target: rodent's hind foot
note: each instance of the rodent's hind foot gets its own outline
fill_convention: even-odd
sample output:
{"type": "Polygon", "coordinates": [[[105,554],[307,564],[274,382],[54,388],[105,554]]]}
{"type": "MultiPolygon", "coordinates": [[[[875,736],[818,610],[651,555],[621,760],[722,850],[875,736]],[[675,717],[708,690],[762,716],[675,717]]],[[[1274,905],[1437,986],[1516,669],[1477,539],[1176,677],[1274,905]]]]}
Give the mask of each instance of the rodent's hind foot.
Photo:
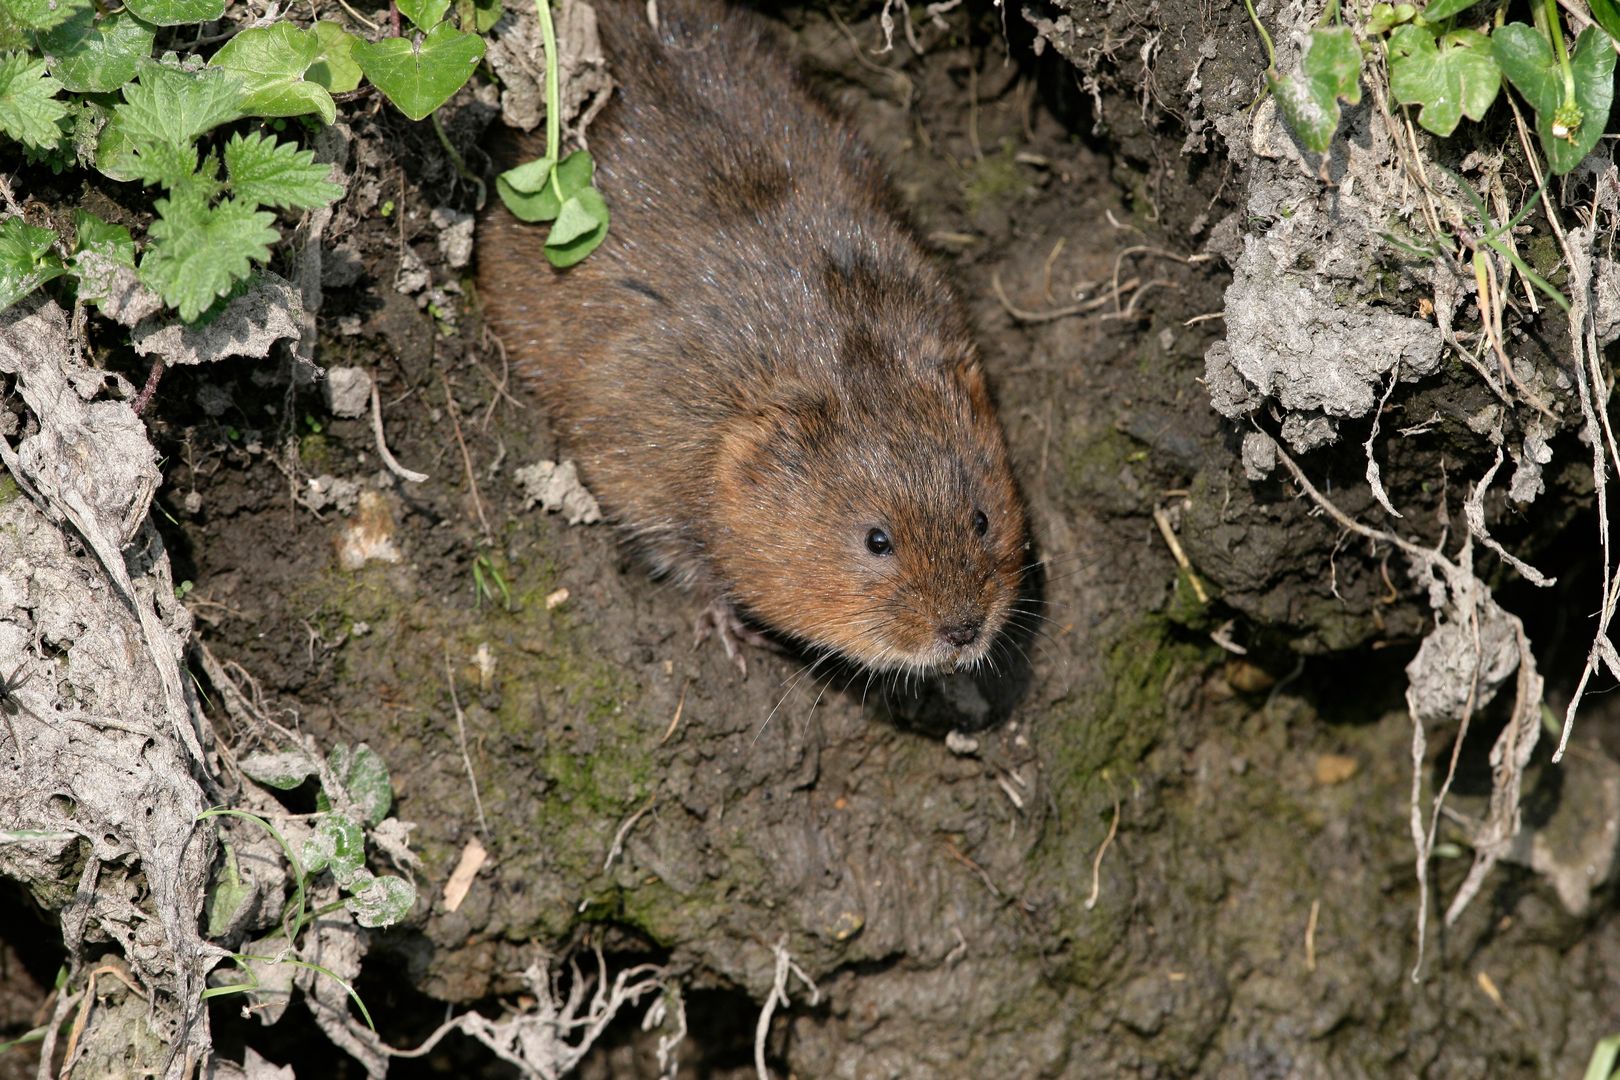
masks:
{"type": "Polygon", "coordinates": [[[712,636],[718,637],[727,657],[738,669],[743,679],[748,678],[747,662],[741,646],[759,646],[767,644],[768,639],[741,621],[734,607],[723,599],[716,599],[700,612],[694,623],[694,649],[699,647],[712,636]]]}

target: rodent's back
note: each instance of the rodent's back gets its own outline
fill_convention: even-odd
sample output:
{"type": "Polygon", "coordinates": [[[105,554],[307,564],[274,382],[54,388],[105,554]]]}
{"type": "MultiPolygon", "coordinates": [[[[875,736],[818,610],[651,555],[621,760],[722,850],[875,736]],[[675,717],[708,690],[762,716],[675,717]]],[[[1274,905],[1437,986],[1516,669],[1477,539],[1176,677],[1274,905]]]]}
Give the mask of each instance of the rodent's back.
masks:
{"type": "Polygon", "coordinates": [[[488,319],[540,391],[593,491],[667,573],[725,596],[773,628],[883,668],[977,661],[1012,609],[1025,545],[1023,512],[960,304],[899,222],[879,169],[867,150],[809,92],[756,16],[697,0],[662,0],[656,33],[637,2],[599,5],[604,45],[622,87],[589,134],[613,220],[604,246],[570,271],[551,271],[542,254],[543,233],[494,210],[480,239],[480,290],[488,319]],[[888,538],[893,550],[874,554],[873,530],[888,538]]]}

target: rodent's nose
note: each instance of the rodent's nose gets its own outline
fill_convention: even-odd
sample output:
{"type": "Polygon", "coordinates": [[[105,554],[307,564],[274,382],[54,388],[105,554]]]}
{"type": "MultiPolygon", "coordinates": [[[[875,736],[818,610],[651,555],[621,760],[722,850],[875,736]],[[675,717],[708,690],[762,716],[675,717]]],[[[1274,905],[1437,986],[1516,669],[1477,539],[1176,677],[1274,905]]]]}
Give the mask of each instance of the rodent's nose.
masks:
{"type": "Polygon", "coordinates": [[[953,646],[961,647],[969,645],[977,639],[983,624],[983,617],[976,617],[952,624],[942,625],[938,631],[941,638],[949,644],[953,646]]]}

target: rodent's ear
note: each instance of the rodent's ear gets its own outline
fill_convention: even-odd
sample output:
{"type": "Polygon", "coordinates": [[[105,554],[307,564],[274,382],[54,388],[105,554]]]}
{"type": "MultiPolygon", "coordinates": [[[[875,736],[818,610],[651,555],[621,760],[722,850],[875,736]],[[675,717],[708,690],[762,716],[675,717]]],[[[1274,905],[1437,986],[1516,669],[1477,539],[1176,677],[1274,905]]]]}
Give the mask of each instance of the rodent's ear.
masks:
{"type": "Polygon", "coordinates": [[[809,460],[837,430],[838,408],[835,399],[813,388],[797,388],[778,400],[742,411],[720,429],[716,465],[721,483],[757,486],[771,480],[804,475],[809,460]]]}
{"type": "Polygon", "coordinates": [[[986,378],[976,352],[970,351],[947,365],[948,377],[961,386],[968,396],[975,408],[987,413],[993,411],[993,407],[986,378]]]}

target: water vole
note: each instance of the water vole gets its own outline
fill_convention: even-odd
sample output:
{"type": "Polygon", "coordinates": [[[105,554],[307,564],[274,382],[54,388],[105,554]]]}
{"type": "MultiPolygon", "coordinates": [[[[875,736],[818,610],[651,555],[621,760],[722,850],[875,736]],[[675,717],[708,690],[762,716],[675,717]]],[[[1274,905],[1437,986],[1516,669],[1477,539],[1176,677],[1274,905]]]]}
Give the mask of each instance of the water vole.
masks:
{"type": "Polygon", "coordinates": [[[757,16],[703,0],[663,0],[656,31],[639,3],[599,3],[604,47],[622,85],[589,134],[613,222],[604,246],[570,271],[553,271],[542,256],[543,233],[496,208],[482,222],[478,279],[488,321],[542,397],[590,489],[660,571],[779,633],[882,672],[966,669],[984,660],[1015,611],[1027,550],[1025,513],[971,335],[959,301],[901,222],[893,196],[869,151],[806,87],[757,16]]]}

